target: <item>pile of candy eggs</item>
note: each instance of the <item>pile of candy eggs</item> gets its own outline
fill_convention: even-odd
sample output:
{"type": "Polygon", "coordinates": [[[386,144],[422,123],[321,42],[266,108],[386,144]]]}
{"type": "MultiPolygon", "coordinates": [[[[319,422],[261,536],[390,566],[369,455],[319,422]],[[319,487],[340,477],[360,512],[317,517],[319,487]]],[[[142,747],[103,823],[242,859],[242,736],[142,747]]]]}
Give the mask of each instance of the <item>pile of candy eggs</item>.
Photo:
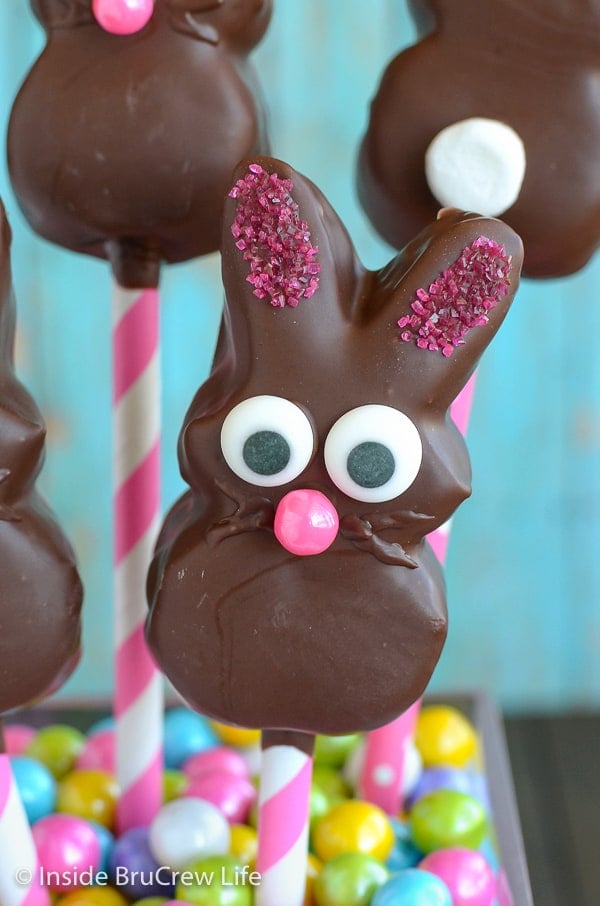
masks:
{"type": "MultiPolygon", "coordinates": [[[[49,725],[38,731],[18,723],[6,727],[6,740],[16,781],[33,830],[42,874],[47,879],[55,906],[184,906],[251,906],[259,879],[256,873],[256,774],[260,757],[259,732],[215,724],[181,707],[167,712],[165,722],[164,806],[149,828],[137,828],[115,838],[114,829],[118,790],[114,775],[114,732],[110,718],[93,725],[86,735],[67,725],[49,725]]],[[[390,819],[377,807],[354,797],[364,743],[359,735],[317,738],[311,805],[310,851],[305,906],[498,906],[496,883],[498,867],[476,731],[464,715],[449,705],[425,705],[419,717],[414,745],[410,747],[405,782],[405,814],[390,819]]]]}

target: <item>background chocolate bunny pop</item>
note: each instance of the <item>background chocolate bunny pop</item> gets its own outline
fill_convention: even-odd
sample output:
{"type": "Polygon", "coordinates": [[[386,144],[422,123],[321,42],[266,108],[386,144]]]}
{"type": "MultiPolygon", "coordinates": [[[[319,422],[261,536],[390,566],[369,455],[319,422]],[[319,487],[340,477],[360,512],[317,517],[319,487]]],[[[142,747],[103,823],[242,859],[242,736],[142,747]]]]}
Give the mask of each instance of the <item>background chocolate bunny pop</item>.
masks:
{"type": "Polygon", "coordinates": [[[8,160],[13,187],[27,220],[40,235],[66,248],[109,260],[116,280],[113,304],[114,463],[114,558],[115,562],[117,769],[120,783],[119,822],[121,830],[148,823],[162,803],[161,741],[162,729],[162,681],[145,647],[143,629],[146,612],[144,584],[160,515],[160,335],[158,287],[160,263],[183,261],[218,249],[222,203],[235,164],[242,157],[265,149],[264,116],[247,54],[265,32],[271,13],[271,0],[161,0],[145,5],[140,19],[137,5],[87,0],[32,0],[32,7],[47,32],[47,44],[16,97],[9,125],[8,160]]]}
{"type": "Polygon", "coordinates": [[[535,278],[570,274],[584,266],[600,242],[600,183],[597,163],[600,156],[600,121],[596,93],[600,67],[600,6],[596,0],[527,0],[505,0],[483,4],[473,0],[409,0],[420,41],[397,56],[387,66],[373,100],[358,163],[358,192],[364,209],[379,233],[396,248],[400,248],[434,216],[441,203],[501,216],[521,235],[525,247],[524,274],[535,278]]]}
{"type": "MultiPolygon", "coordinates": [[[[82,589],[72,550],[47,505],[34,487],[44,459],[45,429],[43,419],[32,398],[15,376],[13,358],[15,311],[10,264],[10,230],[0,200],[0,639],[0,901],[6,906],[21,904],[29,889],[15,882],[17,868],[35,868],[35,853],[26,818],[13,785],[9,760],[4,751],[1,716],[26,706],[56,691],[72,673],[80,657],[80,616],[82,589]],[[10,864],[11,856],[20,861],[10,864]]],[[[45,902],[44,893],[39,891],[40,903],[45,902]]]]}
{"type": "Polygon", "coordinates": [[[227,306],[213,373],[190,405],[180,439],[180,467],[191,489],[167,516],[149,579],[150,612],[146,636],[158,663],[190,706],[218,720],[263,728],[263,745],[297,745],[309,752],[314,733],[341,734],[371,729],[394,719],[422,694],[440,654],[446,634],[446,607],[442,571],[423,537],[445,521],[470,492],[470,466],[464,442],[447,411],[503,320],[518,285],[522,244],[512,230],[499,221],[454,211],[444,213],[384,269],[371,273],[360,265],[347,232],[325,199],[311,183],[279,160],[260,158],[241,166],[225,209],[222,254],[227,306]]]}

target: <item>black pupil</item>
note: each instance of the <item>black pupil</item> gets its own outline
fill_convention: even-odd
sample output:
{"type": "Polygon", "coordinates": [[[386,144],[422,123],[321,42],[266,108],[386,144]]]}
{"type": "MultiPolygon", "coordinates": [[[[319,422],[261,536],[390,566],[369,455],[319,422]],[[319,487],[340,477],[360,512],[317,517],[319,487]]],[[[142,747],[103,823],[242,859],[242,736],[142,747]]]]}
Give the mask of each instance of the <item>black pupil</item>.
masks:
{"type": "Polygon", "coordinates": [[[391,479],[395,470],[395,459],[389,448],[379,442],[369,441],[360,444],[353,448],[348,456],[347,463],[348,473],[354,482],[361,487],[368,488],[375,488],[383,486],[391,479]]]}
{"type": "Polygon", "coordinates": [[[286,467],[290,459],[290,448],[285,438],[276,431],[262,430],[250,435],[245,442],[243,448],[243,459],[249,469],[260,475],[275,475],[286,467]]]}

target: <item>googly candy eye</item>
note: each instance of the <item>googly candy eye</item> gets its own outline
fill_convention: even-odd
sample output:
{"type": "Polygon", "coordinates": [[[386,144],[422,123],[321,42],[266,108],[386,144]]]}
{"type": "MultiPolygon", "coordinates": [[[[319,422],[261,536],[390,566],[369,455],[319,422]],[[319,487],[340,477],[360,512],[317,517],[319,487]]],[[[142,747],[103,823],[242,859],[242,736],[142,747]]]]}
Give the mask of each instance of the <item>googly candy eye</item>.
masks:
{"type": "Polygon", "coordinates": [[[331,429],[325,441],[324,454],[326,468],[334,484],[346,495],[359,501],[376,503],[393,499],[401,494],[412,484],[418,473],[422,458],[422,443],[417,429],[408,416],[396,409],[383,405],[372,404],[353,409],[341,416],[331,429]]]}
{"type": "Polygon", "coordinates": [[[233,408],[224,420],[221,432],[221,448],[228,466],[239,477],[252,484],[268,487],[280,486],[294,479],[305,469],[313,455],[315,441],[311,424],[308,417],[300,407],[286,399],[267,394],[246,399],[233,408]]]}

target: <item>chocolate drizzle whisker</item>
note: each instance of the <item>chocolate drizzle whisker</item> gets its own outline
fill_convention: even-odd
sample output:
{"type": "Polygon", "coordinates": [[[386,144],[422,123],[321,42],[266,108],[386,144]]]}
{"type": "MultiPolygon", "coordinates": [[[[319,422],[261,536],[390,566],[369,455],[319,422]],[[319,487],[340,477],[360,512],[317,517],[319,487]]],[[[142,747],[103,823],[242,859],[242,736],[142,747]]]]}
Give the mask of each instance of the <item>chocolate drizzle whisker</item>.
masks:
{"type": "Polygon", "coordinates": [[[370,553],[383,563],[402,566],[412,569],[417,568],[417,562],[408,555],[400,543],[385,540],[378,533],[386,529],[405,529],[416,523],[434,519],[433,516],[417,513],[413,511],[398,511],[390,513],[372,513],[363,515],[351,514],[344,516],[340,522],[340,531],[343,537],[360,550],[370,553]]]}
{"type": "Polygon", "coordinates": [[[272,501],[259,495],[249,496],[243,499],[240,493],[225,482],[215,479],[216,486],[231,500],[236,504],[237,508],[233,514],[212,525],[207,531],[207,541],[211,546],[215,546],[227,538],[247,532],[263,530],[272,531],[274,521],[275,509],[272,501]]]}

